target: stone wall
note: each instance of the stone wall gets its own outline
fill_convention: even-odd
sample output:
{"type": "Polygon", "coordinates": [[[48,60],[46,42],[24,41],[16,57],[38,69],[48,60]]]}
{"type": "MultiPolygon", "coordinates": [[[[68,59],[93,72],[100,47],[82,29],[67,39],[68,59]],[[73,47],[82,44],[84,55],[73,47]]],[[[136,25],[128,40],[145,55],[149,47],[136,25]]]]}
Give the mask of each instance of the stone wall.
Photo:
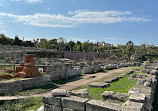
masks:
{"type": "Polygon", "coordinates": [[[26,78],[17,80],[13,79],[10,80],[0,81],[0,93],[5,93],[6,95],[7,91],[9,93],[14,92],[18,92],[23,90],[32,88],[37,87],[43,86],[51,83],[50,76],[48,75],[43,75],[45,76],[41,76],[30,78],[26,78]]]}
{"type": "Polygon", "coordinates": [[[113,54],[107,53],[102,53],[98,52],[100,53],[94,52],[65,52],[64,54],[64,58],[67,58],[73,60],[78,60],[82,59],[89,60],[93,60],[95,58],[108,58],[113,54]]]}
{"type": "Polygon", "coordinates": [[[72,67],[72,64],[70,63],[55,63],[50,66],[48,66],[44,67],[44,70],[42,71],[46,72],[47,75],[50,75],[51,80],[57,80],[62,78],[66,78],[78,75],[81,75],[81,68],[79,67],[72,67]]]}

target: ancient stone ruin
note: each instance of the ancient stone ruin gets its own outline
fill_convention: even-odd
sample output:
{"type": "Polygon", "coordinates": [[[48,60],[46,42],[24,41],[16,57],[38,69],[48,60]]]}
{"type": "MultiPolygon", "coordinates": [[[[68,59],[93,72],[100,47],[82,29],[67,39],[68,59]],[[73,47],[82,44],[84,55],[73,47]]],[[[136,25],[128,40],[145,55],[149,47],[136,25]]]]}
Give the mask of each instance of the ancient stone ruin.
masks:
{"type": "Polygon", "coordinates": [[[35,55],[33,54],[27,54],[25,58],[25,62],[20,64],[22,65],[17,67],[16,66],[16,70],[17,74],[16,77],[33,77],[40,76],[40,74],[38,70],[38,67],[35,66],[35,58],[34,60],[35,55]]]}

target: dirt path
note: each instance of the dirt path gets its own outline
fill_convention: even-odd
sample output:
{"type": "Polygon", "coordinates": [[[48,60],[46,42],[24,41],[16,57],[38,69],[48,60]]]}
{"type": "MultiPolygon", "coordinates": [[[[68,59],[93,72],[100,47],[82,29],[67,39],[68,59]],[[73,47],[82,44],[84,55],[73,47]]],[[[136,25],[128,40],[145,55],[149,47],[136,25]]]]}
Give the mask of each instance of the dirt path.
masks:
{"type": "MultiPolygon", "coordinates": [[[[83,76],[77,80],[72,82],[68,82],[68,83],[64,84],[58,88],[63,89],[71,90],[82,86],[83,86],[87,85],[95,81],[105,77],[110,76],[115,73],[126,73],[130,70],[134,68],[132,67],[126,67],[122,68],[111,70],[105,73],[99,73],[91,74],[87,74],[83,76]],[[90,76],[95,76],[95,78],[91,78],[90,76]]],[[[47,92],[43,92],[38,94],[34,94],[27,96],[2,96],[0,97],[0,101],[7,100],[11,100],[20,99],[32,97],[40,97],[47,94],[51,94],[51,91],[45,91],[47,92]]]]}

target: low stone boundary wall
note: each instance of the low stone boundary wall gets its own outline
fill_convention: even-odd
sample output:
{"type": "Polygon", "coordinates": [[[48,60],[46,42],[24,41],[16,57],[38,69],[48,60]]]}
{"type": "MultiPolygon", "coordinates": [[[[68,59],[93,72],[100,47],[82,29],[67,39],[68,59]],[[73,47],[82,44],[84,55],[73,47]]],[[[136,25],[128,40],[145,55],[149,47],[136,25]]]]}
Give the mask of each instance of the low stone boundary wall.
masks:
{"type": "Polygon", "coordinates": [[[43,71],[47,73],[46,74],[50,75],[51,80],[58,80],[64,78],[73,77],[71,76],[81,75],[81,68],[79,67],[72,67],[72,64],[68,63],[57,63],[51,66],[48,66],[43,68],[43,71]]]}
{"type": "Polygon", "coordinates": [[[94,72],[93,66],[89,66],[87,67],[83,67],[83,73],[86,74],[94,72]]]}
{"type": "Polygon", "coordinates": [[[13,79],[10,80],[0,81],[0,93],[4,94],[14,92],[18,92],[23,90],[32,88],[37,87],[43,86],[51,83],[50,76],[48,75],[43,75],[45,76],[41,76],[30,78],[26,78],[17,80],[13,79]]]}

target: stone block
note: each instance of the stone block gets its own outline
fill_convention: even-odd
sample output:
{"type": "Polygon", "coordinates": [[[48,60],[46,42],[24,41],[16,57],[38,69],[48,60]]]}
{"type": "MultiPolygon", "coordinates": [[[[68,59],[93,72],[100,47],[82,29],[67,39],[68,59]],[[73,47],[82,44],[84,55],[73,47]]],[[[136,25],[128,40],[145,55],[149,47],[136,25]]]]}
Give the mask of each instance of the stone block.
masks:
{"type": "Polygon", "coordinates": [[[125,102],[121,107],[121,111],[144,111],[144,105],[145,104],[136,102],[130,101],[129,100],[125,102]]]}
{"type": "Polygon", "coordinates": [[[112,99],[113,99],[113,95],[116,94],[112,91],[105,91],[102,95],[103,100],[112,99]]]}
{"type": "Polygon", "coordinates": [[[145,81],[145,79],[137,79],[137,86],[143,86],[145,81]]]}
{"type": "Polygon", "coordinates": [[[62,111],[62,108],[61,107],[56,105],[52,105],[51,107],[51,111],[62,111]]]}
{"type": "Polygon", "coordinates": [[[87,102],[86,107],[86,111],[118,111],[120,106],[119,104],[112,103],[99,100],[91,100],[87,102]]]}
{"type": "Polygon", "coordinates": [[[54,97],[50,95],[46,95],[44,96],[43,97],[43,103],[51,105],[56,105],[61,106],[61,97],[54,97]]]}
{"type": "Polygon", "coordinates": [[[134,102],[145,103],[146,98],[145,94],[135,93],[136,94],[131,94],[129,98],[129,100],[134,102]]]}
{"type": "Polygon", "coordinates": [[[53,111],[51,109],[51,105],[45,104],[44,105],[44,111],[53,111]]]}
{"type": "Polygon", "coordinates": [[[88,86],[91,87],[98,87],[105,88],[110,86],[110,84],[108,83],[99,82],[96,82],[92,83],[88,86]]]}
{"type": "Polygon", "coordinates": [[[75,90],[71,91],[71,95],[76,96],[78,96],[82,98],[88,98],[89,97],[89,93],[88,89],[81,89],[79,90],[75,90]]]}
{"type": "Polygon", "coordinates": [[[113,95],[113,99],[117,100],[121,102],[125,102],[127,100],[128,96],[128,94],[126,93],[121,93],[119,92],[113,95]]]}
{"type": "Polygon", "coordinates": [[[69,92],[65,89],[55,89],[53,90],[52,91],[52,96],[57,97],[57,96],[62,97],[69,96],[69,92]]]}
{"type": "Polygon", "coordinates": [[[144,86],[147,87],[151,87],[151,83],[149,82],[144,82],[144,86]]]}
{"type": "Polygon", "coordinates": [[[56,105],[52,105],[44,104],[44,111],[62,111],[62,108],[61,107],[56,105]]]}
{"type": "Polygon", "coordinates": [[[63,97],[62,100],[62,105],[63,107],[72,109],[84,111],[86,106],[86,102],[89,100],[86,98],[82,98],[75,96],[71,96],[69,97],[63,97]]]}
{"type": "Polygon", "coordinates": [[[141,93],[141,89],[140,88],[132,87],[128,92],[129,96],[131,94],[137,93],[141,93]]]}
{"type": "Polygon", "coordinates": [[[94,72],[93,67],[91,66],[87,67],[83,67],[83,73],[86,74],[94,72]]]}
{"type": "Polygon", "coordinates": [[[131,74],[131,78],[136,78],[136,74],[131,74]]]}
{"type": "Polygon", "coordinates": [[[76,111],[76,110],[68,108],[63,108],[63,111],[76,111]]]}

